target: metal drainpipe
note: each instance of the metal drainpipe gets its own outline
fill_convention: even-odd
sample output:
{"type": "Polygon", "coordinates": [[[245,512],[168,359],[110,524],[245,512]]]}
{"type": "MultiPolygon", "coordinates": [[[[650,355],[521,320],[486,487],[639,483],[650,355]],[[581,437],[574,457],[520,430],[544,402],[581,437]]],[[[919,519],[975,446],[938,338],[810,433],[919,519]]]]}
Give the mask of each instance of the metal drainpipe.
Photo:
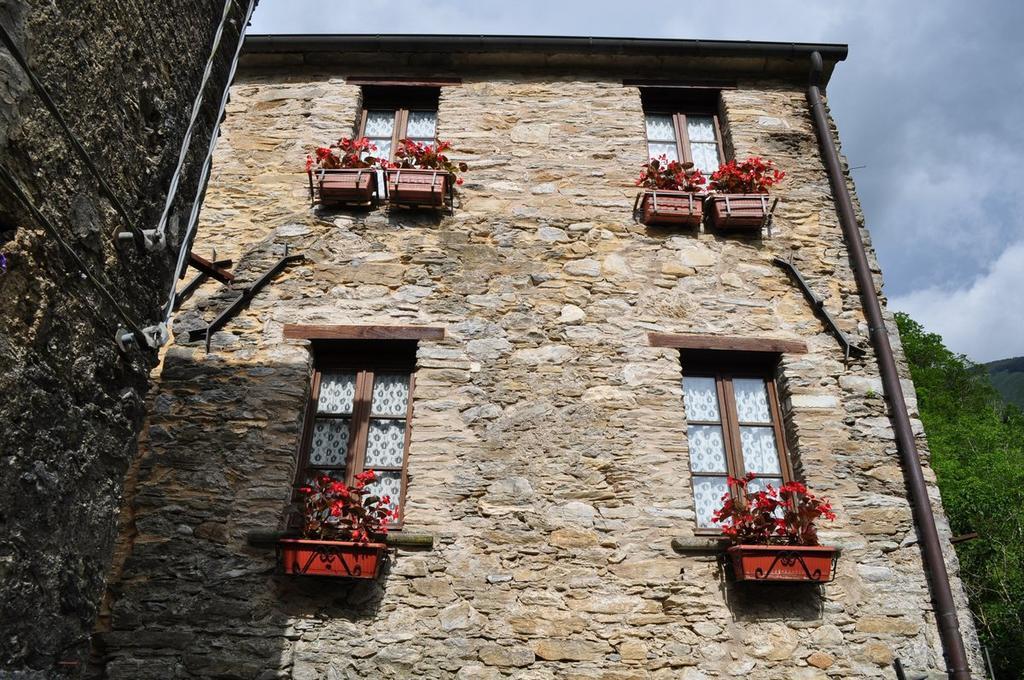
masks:
{"type": "Polygon", "coordinates": [[[850,196],[832,135],[819,87],[823,66],[821,55],[816,51],[811,54],[811,71],[807,96],[844,236],[849,249],[855,276],[882,378],[885,395],[889,405],[905,480],[909,488],[911,505],[917,529],[949,677],[955,680],[970,680],[971,675],[933,513],[891,345],[850,196]]]}

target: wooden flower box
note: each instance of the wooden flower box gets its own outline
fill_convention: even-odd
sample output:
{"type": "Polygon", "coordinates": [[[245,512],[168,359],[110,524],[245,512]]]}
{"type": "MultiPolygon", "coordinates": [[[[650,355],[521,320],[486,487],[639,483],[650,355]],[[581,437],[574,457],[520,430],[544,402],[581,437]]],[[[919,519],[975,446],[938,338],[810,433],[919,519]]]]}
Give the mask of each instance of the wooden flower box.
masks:
{"type": "Polygon", "coordinates": [[[451,188],[451,175],[445,171],[425,169],[393,169],[386,171],[386,180],[388,201],[392,204],[413,207],[442,208],[446,206],[451,188]]]}
{"type": "Polygon", "coordinates": [[[645,191],[642,195],[640,206],[640,212],[641,222],[646,225],[657,226],[672,226],[695,227],[699,226],[703,218],[703,195],[679,191],[661,190],[657,191],[645,191]]]}
{"type": "Polygon", "coordinates": [[[376,578],[379,574],[384,562],[386,551],[386,545],[382,543],[361,543],[300,539],[280,539],[277,548],[279,562],[285,574],[366,579],[376,578]]]}
{"type": "Polygon", "coordinates": [[[376,199],[377,187],[377,172],[371,168],[361,169],[319,169],[309,171],[311,202],[325,206],[360,205],[372,205],[376,199]]]}
{"type": "Polygon", "coordinates": [[[837,548],[826,546],[741,545],[729,547],[726,552],[732,563],[734,578],[738,581],[781,582],[802,582],[823,583],[833,580],[836,561],[839,553],[837,548]]]}
{"type": "Polygon", "coordinates": [[[769,212],[768,194],[713,194],[708,198],[709,208],[709,221],[712,226],[718,229],[731,229],[758,230],[764,225],[769,212]]]}

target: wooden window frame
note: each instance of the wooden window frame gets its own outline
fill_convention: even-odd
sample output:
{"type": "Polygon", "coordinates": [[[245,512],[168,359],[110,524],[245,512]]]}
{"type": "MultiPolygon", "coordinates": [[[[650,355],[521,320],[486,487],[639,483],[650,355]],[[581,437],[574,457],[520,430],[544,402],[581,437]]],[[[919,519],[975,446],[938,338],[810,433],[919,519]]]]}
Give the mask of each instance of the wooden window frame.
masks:
{"type": "Polygon", "coordinates": [[[333,343],[327,348],[314,348],[314,357],[309,394],[305,408],[293,489],[293,503],[303,498],[298,489],[306,484],[312,470],[340,470],[340,466],[311,466],[309,462],[314,425],[317,418],[350,418],[348,450],[345,457],[344,482],[351,486],[355,481],[355,476],[364,470],[367,439],[371,420],[404,420],[405,426],[402,467],[373,468],[379,472],[400,472],[400,496],[398,505],[399,515],[397,520],[389,523],[389,530],[401,530],[404,524],[408,481],[408,465],[412,428],[415,382],[415,346],[410,347],[405,343],[393,343],[406,346],[384,348],[378,343],[364,343],[352,341],[339,346],[333,343]],[[401,373],[409,375],[409,395],[405,416],[393,415],[371,415],[373,382],[376,375],[401,373]],[[323,372],[353,371],[356,375],[352,414],[318,414],[317,409],[323,372]]]}
{"type": "MultiPolygon", "coordinates": [[[[678,157],[681,163],[694,163],[688,134],[687,115],[706,117],[710,116],[713,120],[715,140],[720,166],[726,162],[723,141],[717,112],[701,107],[682,107],[678,109],[672,109],[661,106],[652,108],[645,108],[643,112],[645,116],[650,115],[663,115],[672,117],[678,157]]],[[[651,141],[647,136],[645,121],[645,139],[648,146],[648,154],[651,141]]],[[[656,140],[656,144],[666,142],[656,140]]]]}
{"type": "Polygon", "coordinates": [[[393,161],[400,140],[406,137],[410,112],[429,111],[435,114],[435,131],[434,140],[437,141],[437,122],[439,89],[434,87],[429,88],[413,87],[406,84],[380,88],[379,92],[370,91],[364,86],[362,107],[360,113],[357,138],[365,137],[367,119],[369,111],[394,111],[394,121],[389,160],[393,161]],[[438,94],[432,94],[436,90],[438,94]]]}
{"type": "MultiPolygon", "coordinates": [[[[725,473],[734,478],[741,478],[746,474],[742,451],[740,427],[746,425],[764,427],[765,423],[751,423],[740,421],[736,405],[733,380],[746,378],[763,380],[765,384],[781,475],[784,484],[794,480],[794,473],[787,446],[780,403],[773,368],[754,360],[740,358],[730,363],[728,359],[709,364],[702,360],[688,362],[684,356],[682,368],[682,380],[689,378],[714,378],[716,386],[720,418],[720,422],[692,420],[686,415],[686,425],[713,425],[722,427],[727,471],[725,473]]],[[[699,477],[722,477],[721,472],[693,472],[691,463],[690,475],[691,497],[696,499],[695,481],[699,477]]],[[[695,517],[695,535],[719,536],[722,532],[719,528],[699,526],[699,519],[695,517]]],[[[742,498],[742,490],[732,483],[728,488],[733,498],[742,498]]]]}

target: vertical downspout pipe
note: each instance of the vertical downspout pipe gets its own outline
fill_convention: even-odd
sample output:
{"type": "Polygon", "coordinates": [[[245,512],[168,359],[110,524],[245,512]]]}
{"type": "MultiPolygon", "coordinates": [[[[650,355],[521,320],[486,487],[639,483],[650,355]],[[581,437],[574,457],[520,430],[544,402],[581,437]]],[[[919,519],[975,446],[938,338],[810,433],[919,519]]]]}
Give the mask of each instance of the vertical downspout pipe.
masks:
{"type": "Polygon", "coordinates": [[[834,198],[840,223],[852,262],[853,271],[869,327],[870,338],[875,350],[886,397],[888,402],[903,471],[910,494],[910,499],[949,677],[954,680],[970,680],[971,674],[935,521],[895,360],[867,256],[819,87],[823,70],[821,54],[816,51],[811,54],[811,69],[807,97],[834,198]]]}

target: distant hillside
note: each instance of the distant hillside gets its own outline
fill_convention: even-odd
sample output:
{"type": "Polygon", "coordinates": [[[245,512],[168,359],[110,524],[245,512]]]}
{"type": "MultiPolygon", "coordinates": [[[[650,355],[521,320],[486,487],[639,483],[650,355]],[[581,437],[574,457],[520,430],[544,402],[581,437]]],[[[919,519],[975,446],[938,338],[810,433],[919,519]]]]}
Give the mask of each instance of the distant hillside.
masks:
{"type": "Polygon", "coordinates": [[[1006,402],[1015,404],[1024,409],[1024,356],[991,362],[984,365],[990,373],[992,383],[1006,402]]]}

